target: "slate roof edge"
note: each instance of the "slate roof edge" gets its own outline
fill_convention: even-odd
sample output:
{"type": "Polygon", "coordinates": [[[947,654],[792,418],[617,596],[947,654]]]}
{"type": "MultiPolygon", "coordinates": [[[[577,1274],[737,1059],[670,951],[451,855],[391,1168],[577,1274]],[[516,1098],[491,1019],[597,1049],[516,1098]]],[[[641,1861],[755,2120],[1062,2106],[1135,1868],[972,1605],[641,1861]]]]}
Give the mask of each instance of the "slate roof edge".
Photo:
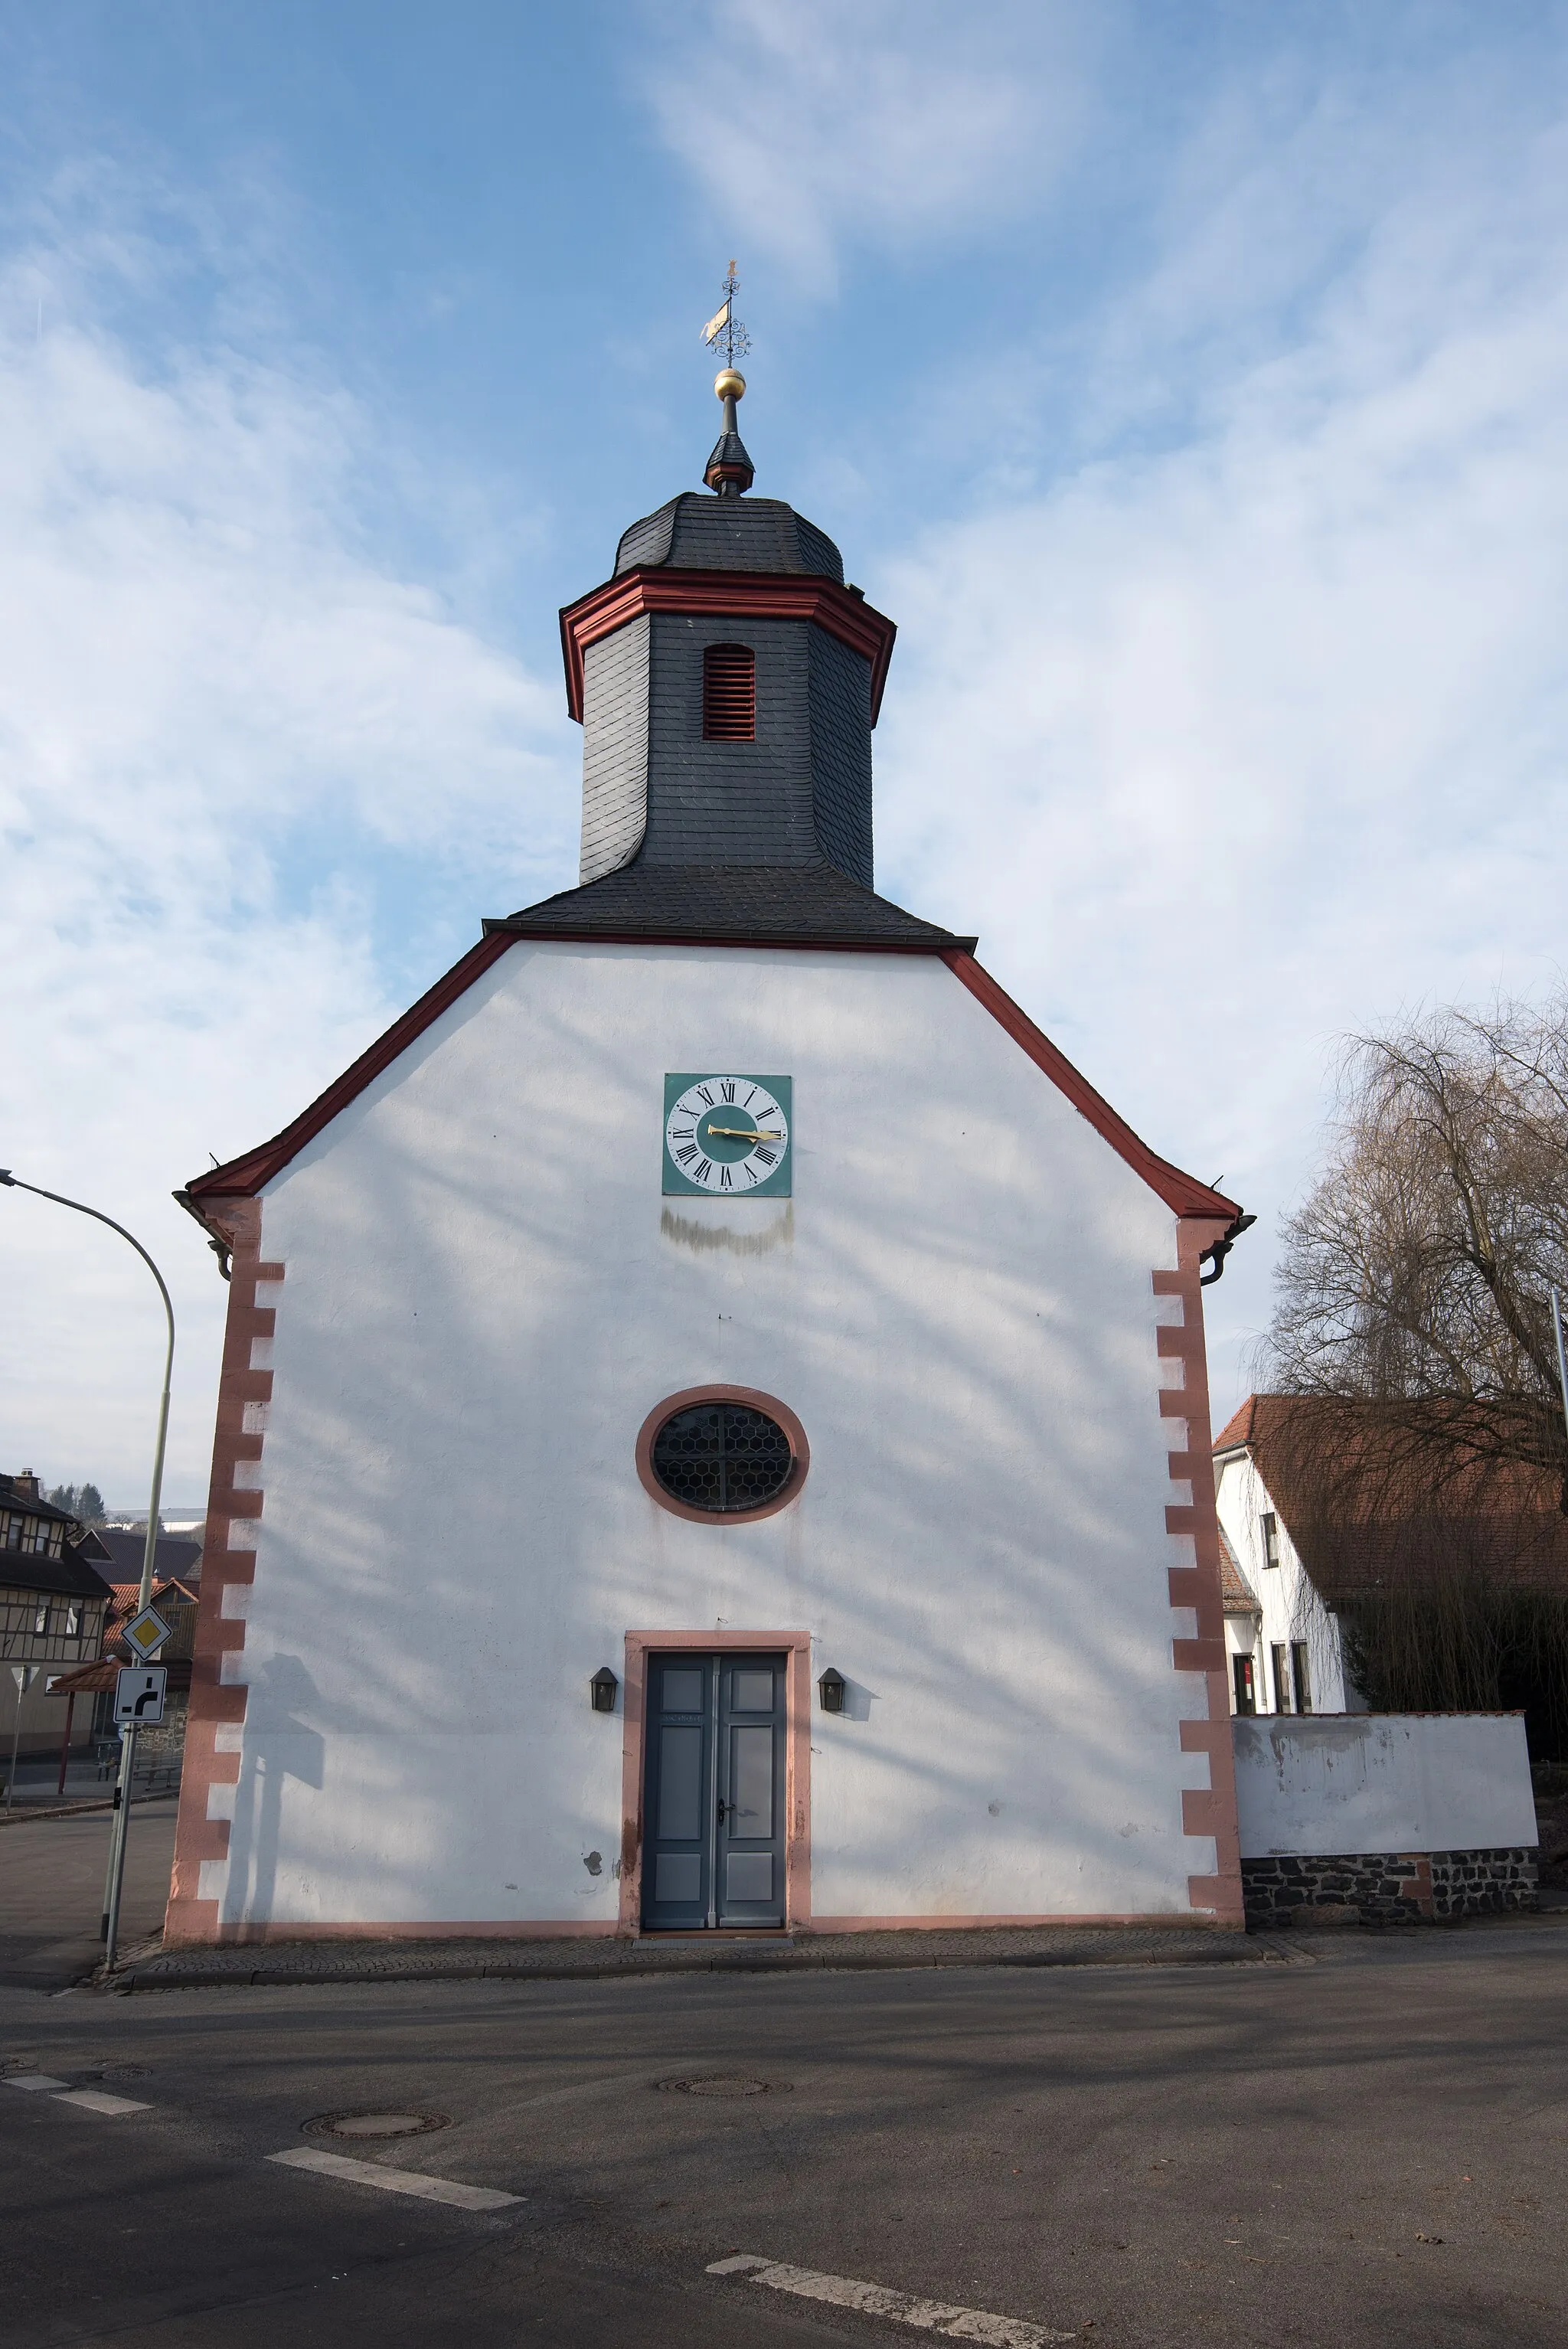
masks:
{"type": "Polygon", "coordinates": [[[14,1511],[62,1524],[81,1526],[84,1521],[42,1495],[29,1495],[20,1491],[8,1476],[0,1475],[0,1506],[14,1511]]]}
{"type": "Polygon", "coordinates": [[[956,950],[973,954],[979,940],[934,929],[930,936],[902,936],[872,932],[766,932],[752,925],[706,926],[692,924],[662,927],[630,927],[607,916],[603,926],[589,926],[557,917],[532,919],[526,913],[509,916],[486,918],[481,926],[486,937],[500,935],[594,944],[676,945],[692,944],[841,951],[947,955],[956,950]]]}
{"type": "Polygon", "coordinates": [[[43,1554],[6,1550],[0,1553],[0,1589],[27,1594],[108,1599],[111,1586],[90,1562],[68,1551],[55,1559],[43,1554]]]}

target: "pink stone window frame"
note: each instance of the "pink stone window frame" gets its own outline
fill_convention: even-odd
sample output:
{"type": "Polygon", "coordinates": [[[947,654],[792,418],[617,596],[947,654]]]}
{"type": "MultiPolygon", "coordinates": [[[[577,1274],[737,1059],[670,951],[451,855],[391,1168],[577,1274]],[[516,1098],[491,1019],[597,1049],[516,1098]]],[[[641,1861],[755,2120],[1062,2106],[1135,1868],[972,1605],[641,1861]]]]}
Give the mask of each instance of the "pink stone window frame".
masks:
{"type": "Polygon", "coordinates": [[[761,1391],[731,1385],[709,1384],[667,1395],[645,1419],[635,1443],[635,1466],[644,1488],[659,1506],[677,1517],[715,1529],[748,1525],[770,1516],[790,1506],[799,1495],[810,1467],[810,1449],[804,1428],[796,1413],[779,1400],[761,1391]],[[653,1444],[663,1423],[681,1410],[709,1402],[739,1403],[765,1413],[783,1430],[790,1446],[791,1466],[783,1486],[766,1502],[748,1510],[711,1511],[695,1507],[669,1493],[657,1477],[652,1460],[653,1444]]]}

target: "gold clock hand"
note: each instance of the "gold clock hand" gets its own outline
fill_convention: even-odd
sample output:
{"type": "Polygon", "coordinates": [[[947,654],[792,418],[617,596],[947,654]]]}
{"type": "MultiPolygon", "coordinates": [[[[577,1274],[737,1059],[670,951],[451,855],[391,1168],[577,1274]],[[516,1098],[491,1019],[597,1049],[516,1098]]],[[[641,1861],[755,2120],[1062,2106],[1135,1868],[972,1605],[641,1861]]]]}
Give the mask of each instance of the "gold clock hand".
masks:
{"type": "Polygon", "coordinates": [[[737,1129],[719,1126],[709,1122],[706,1130],[710,1133],[728,1138],[744,1138],[757,1141],[783,1139],[781,1133],[774,1131],[758,1131],[755,1129],[737,1129]]]}

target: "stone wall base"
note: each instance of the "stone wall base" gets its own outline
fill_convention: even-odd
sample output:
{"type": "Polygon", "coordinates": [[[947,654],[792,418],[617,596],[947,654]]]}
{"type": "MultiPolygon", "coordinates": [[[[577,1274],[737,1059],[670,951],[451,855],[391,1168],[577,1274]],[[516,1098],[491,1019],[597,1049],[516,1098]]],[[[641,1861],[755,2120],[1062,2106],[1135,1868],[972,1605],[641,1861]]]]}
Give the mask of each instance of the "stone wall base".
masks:
{"type": "Polygon", "coordinates": [[[1294,1855],[1242,1858],[1245,1922],[1253,1930],[1310,1925],[1378,1925],[1443,1921],[1471,1915],[1534,1909],[1537,1891],[1537,1856],[1533,1848],[1517,1847],[1443,1852],[1336,1856],[1294,1855]]]}
{"type": "Polygon", "coordinates": [[[181,1761],[185,1739],[189,1695],[182,1692],[168,1696],[162,1723],[145,1725],[139,1729],[137,1742],[137,1764],[139,1771],[155,1766],[178,1768],[181,1761]]]}

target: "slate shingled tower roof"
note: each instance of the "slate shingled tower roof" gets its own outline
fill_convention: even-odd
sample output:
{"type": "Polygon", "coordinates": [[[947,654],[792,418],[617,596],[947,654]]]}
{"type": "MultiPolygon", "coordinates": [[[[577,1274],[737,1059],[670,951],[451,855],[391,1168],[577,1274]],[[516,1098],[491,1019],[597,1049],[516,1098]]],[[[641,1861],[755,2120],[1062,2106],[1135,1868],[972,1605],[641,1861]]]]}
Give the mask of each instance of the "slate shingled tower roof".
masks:
{"type": "Polygon", "coordinates": [[[622,534],[611,578],[561,614],[570,704],[585,730],[581,885],[486,927],[534,935],[737,938],[934,949],[961,943],[873,892],[871,738],[895,629],[844,579],[841,555],[830,538],[782,501],[745,496],[753,472],[733,416],[742,380],[731,372],[719,378],[727,426],[707,464],[711,492],[682,492],[622,534]],[[716,653],[752,678],[752,730],[742,739],[710,732],[705,679],[716,653]]]}

